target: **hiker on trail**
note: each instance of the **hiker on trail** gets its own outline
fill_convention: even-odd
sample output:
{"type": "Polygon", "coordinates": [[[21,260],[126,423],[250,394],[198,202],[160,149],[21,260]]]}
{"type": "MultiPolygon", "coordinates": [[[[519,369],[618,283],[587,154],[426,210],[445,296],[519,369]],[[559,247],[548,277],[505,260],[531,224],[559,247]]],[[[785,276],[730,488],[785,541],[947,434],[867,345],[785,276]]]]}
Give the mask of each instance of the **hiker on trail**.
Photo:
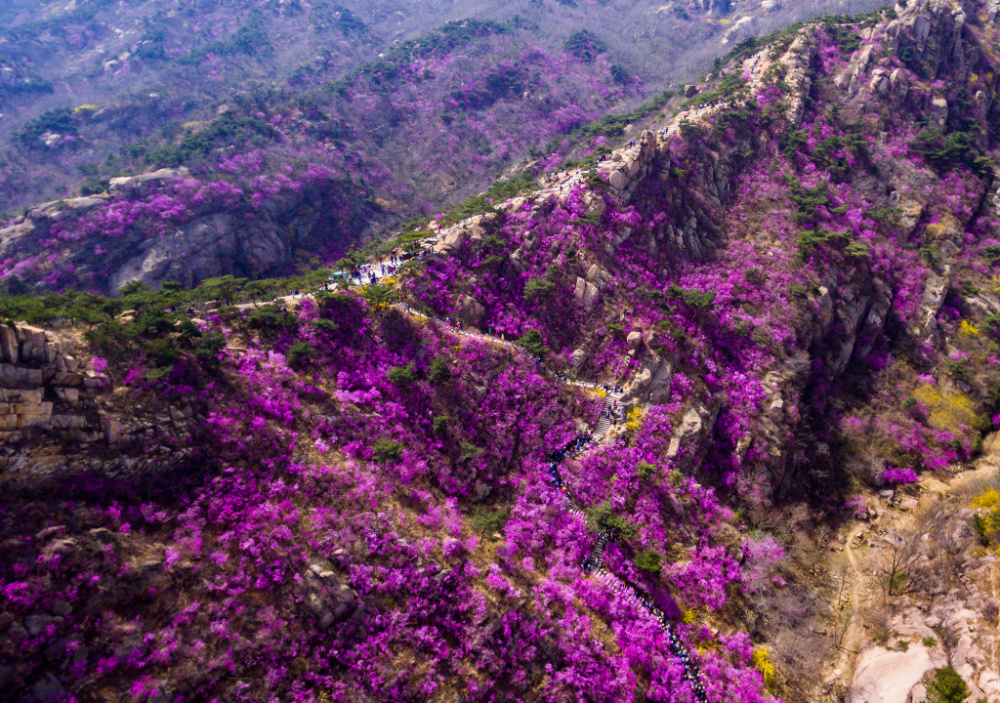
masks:
{"type": "Polygon", "coordinates": [[[461,320],[458,320],[457,322],[457,326],[459,330],[463,330],[463,324],[461,320]]]}

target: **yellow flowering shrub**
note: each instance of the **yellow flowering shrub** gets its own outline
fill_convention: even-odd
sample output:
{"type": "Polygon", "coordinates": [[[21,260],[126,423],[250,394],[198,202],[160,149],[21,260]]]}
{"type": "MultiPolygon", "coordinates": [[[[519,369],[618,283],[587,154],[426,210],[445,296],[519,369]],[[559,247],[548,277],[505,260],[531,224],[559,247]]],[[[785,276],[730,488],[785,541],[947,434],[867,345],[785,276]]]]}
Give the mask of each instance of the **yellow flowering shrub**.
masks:
{"type": "Polygon", "coordinates": [[[991,509],[1000,506],[1000,492],[996,489],[990,489],[973,499],[971,506],[974,508],[985,509],[991,509]]]}
{"type": "Polygon", "coordinates": [[[636,407],[628,412],[626,423],[626,428],[632,432],[636,432],[641,426],[645,415],[645,411],[638,407],[636,407]]]}
{"type": "Polygon", "coordinates": [[[974,325],[966,320],[962,320],[959,329],[960,333],[969,336],[975,336],[979,334],[979,328],[974,325]]]}
{"type": "Polygon", "coordinates": [[[697,650],[701,656],[708,652],[721,650],[721,644],[716,641],[709,641],[705,642],[700,642],[697,646],[697,650]]]}
{"type": "Polygon", "coordinates": [[[699,621],[701,617],[700,609],[696,608],[685,609],[682,614],[682,621],[686,624],[693,624],[699,621]]]}
{"type": "Polygon", "coordinates": [[[753,664],[762,675],[766,686],[770,689],[774,683],[775,668],[769,657],[769,650],[766,648],[761,648],[754,651],[752,659],[753,664]]]}
{"type": "Polygon", "coordinates": [[[983,547],[996,546],[1000,539],[1000,492],[996,489],[989,489],[973,499],[971,504],[973,508],[986,510],[986,514],[976,514],[973,520],[973,526],[980,538],[980,543],[983,547]]]}
{"type": "Polygon", "coordinates": [[[971,399],[961,392],[932,385],[922,385],[914,391],[913,396],[927,409],[929,424],[936,429],[949,431],[958,434],[962,432],[962,426],[971,427],[975,426],[976,415],[971,399]]]}

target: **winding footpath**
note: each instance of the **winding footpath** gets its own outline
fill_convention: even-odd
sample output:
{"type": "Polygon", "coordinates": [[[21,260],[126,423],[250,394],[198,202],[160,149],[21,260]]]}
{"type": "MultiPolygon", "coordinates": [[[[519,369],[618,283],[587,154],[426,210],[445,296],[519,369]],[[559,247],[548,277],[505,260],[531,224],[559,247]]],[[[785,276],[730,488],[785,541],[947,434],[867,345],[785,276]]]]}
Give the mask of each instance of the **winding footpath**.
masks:
{"type": "MultiPolygon", "coordinates": [[[[604,582],[609,588],[625,598],[629,598],[652,614],[657,620],[667,636],[671,653],[684,667],[684,679],[689,683],[692,693],[700,703],[709,703],[705,687],[696,663],[676,633],[666,613],[636,586],[620,578],[603,566],[604,552],[617,536],[613,529],[600,532],[582,566],[585,573],[604,582]]],[[[575,440],[552,456],[549,463],[550,480],[563,496],[566,511],[581,516],[584,512],[577,504],[560,471],[561,466],[566,459],[582,456],[590,447],[598,445],[605,437],[612,424],[614,406],[623,394],[614,392],[606,392],[604,404],[598,422],[588,437],[575,440]]],[[[416,312],[404,303],[398,302],[392,306],[403,313],[444,328],[456,335],[502,347],[527,355],[526,351],[515,343],[480,333],[462,330],[445,321],[416,312]]],[[[549,375],[570,385],[591,390],[603,389],[597,384],[570,380],[541,365],[537,358],[531,357],[549,375]]]]}

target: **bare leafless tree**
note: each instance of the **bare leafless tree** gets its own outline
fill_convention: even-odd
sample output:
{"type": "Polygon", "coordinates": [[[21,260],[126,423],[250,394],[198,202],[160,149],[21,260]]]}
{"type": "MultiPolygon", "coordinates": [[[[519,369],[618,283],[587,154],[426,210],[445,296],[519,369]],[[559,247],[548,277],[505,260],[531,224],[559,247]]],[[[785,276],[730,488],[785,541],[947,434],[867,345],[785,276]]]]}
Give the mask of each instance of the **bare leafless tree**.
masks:
{"type": "Polygon", "coordinates": [[[912,576],[912,568],[917,558],[922,536],[916,532],[911,533],[890,533],[883,538],[884,547],[875,559],[874,570],[876,585],[882,596],[882,607],[888,607],[890,598],[904,594],[910,587],[912,576]]]}
{"type": "Polygon", "coordinates": [[[848,604],[846,609],[835,623],[833,637],[835,647],[841,651],[844,647],[844,640],[852,622],[854,621],[856,614],[852,605],[848,604]]]}

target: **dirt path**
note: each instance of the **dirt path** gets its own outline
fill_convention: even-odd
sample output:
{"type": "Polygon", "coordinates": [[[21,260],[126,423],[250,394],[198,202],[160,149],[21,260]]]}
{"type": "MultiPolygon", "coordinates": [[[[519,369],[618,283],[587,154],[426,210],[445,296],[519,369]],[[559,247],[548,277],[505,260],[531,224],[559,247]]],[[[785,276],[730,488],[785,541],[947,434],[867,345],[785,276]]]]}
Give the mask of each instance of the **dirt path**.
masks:
{"type": "Polygon", "coordinates": [[[851,619],[844,636],[841,647],[843,655],[851,655],[857,653],[860,647],[863,626],[860,616],[860,592],[864,582],[864,577],[858,565],[857,559],[851,544],[853,540],[849,538],[845,546],[845,553],[853,574],[851,580],[850,594],[851,610],[850,615],[851,619]]]}
{"type": "Polygon", "coordinates": [[[852,545],[856,529],[852,526],[843,549],[848,568],[844,571],[842,577],[846,582],[839,594],[839,600],[836,605],[842,617],[848,619],[839,647],[837,657],[832,663],[832,667],[827,679],[828,684],[843,681],[853,670],[854,660],[861,648],[864,632],[861,614],[861,592],[864,587],[865,580],[852,545]],[[849,606],[845,613],[844,606],[844,594],[846,590],[849,606]]]}

